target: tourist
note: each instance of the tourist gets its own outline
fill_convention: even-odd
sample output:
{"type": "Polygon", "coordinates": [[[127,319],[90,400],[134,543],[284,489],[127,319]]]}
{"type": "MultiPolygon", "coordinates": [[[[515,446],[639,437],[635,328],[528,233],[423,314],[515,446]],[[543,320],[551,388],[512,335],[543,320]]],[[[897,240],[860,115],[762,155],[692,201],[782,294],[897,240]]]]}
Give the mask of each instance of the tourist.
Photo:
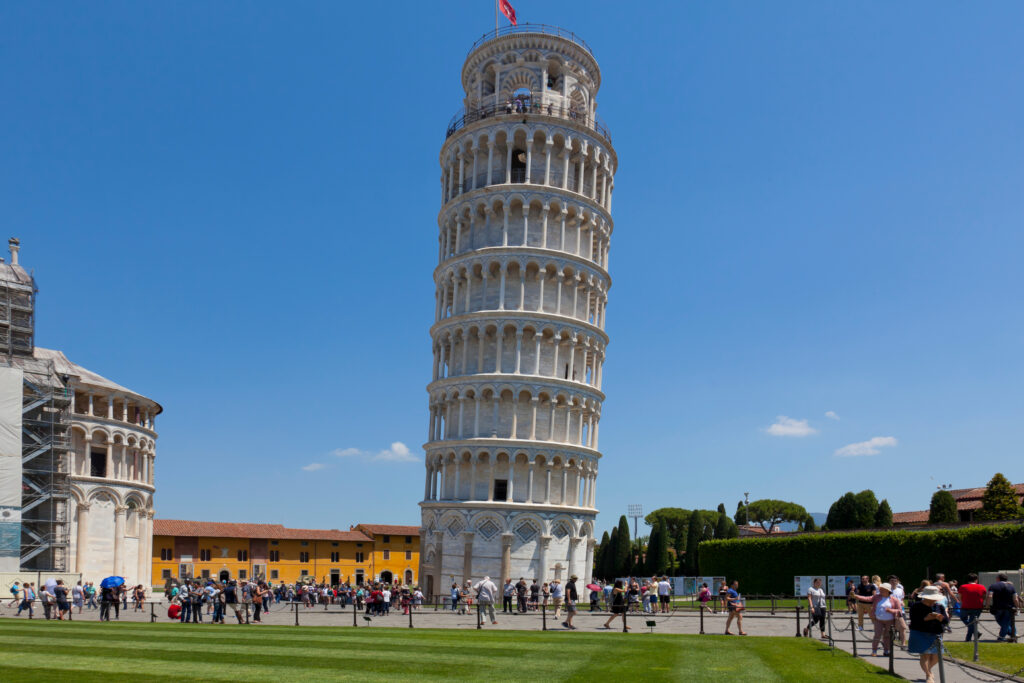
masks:
{"type": "Polygon", "coordinates": [[[853,596],[856,586],[856,585],[852,580],[848,580],[846,583],[845,597],[846,595],[846,614],[853,614],[856,610],[857,606],[857,602],[853,596]]]}
{"type": "Polygon", "coordinates": [[[705,581],[702,585],[698,594],[698,600],[701,605],[701,611],[710,612],[711,608],[707,605],[712,599],[712,595],[707,583],[705,581]]]}
{"type": "Polygon", "coordinates": [[[571,630],[577,630],[573,624],[573,620],[577,612],[577,602],[579,598],[576,583],[578,576],[572,574],[565,588],[566,621],[562,625],[571,630]]]}
{"type": "Polygon", "coordinates": [[[966,582],[959,589],[959,594],[961,599],[960,618],[967,627],[965,641],[971,641],[977,629],[977,623],[983,610],[987,592],[984,586],[980,585],[977,573],[968,573],[966,582]]]}
{"type": "Polygon", "coordinates": [[[656,580],[652,578],[650,581],[645,581],[644,585],[642,588],[642,611],[646,614],[653,612],[651,604],[653,599],[655,603],[654,609],[657,610],[657,604],[656,589],[653,587],[656,586],[656,580]]]}
{"type": "Polygon", "coordinates": [[[610,629],[610,623],[616,618],[621,615],[623,620],[625,630],[630,630],[630,627],[625,626],[625,613],[626,609],[625,596],[626,591],[624,587],[621,579],[617,579],[612,589],[611,614],[608,619],[601,628],[610,629]]]}
{"type": "Polygon", "coordinates": [[[929,586],[931,586],[931,582],[928,580],[922,580],[918,588],[915,588],[910,595],[910,599],[912,602],[917,600],[919,593],[929,586]]]}
{"type": "Polygon", "coordinates": [[[555,620],[560,619],[561,615],[561,608],[564,596],[564,590],[558,578],[551,580],[550,586],[551,594],[551,599],[555,610],[554,615],[555,620]]]}
{"type": "Polygon", "coordinates": [[[809,637],[815,625],[819,625],[820,635],[820,639],[827,640],[825,635],[826,625],[826,598],[821,579],[817,577],[813,579],[812,586],[808,588],[807,594],[809,622],[803,631],[804,637],[809,637]]]}
{"type": "Polygon", "coordinates": [[[515,586],[517,602],[517,611],[522,614],[527,613],[526,603],[527,585],[524,578],[522,576],[515,586]]]}
{"type": "Polygon", "coordinates": [[[738,592],[738,581],[734,580],[728,589],[726,595],[726,605],[728,612],[728,616],[725,627],[725,635],[734,635],[729,631],[732,621],[736,619],[738,630],[739,635],[748,635],[743,629],[743,616],[742,612],[746,609],[738,592]]]}
{"type": "Polygon", "coordinates": [[[927,587],[918,594],[919,599],[910,606],[910,635],[907,653],[920,655],[920,665],[926,676],[926,683],[934,682],[932,669],[938,662],[942,645],[940,638],[944,626],[948,621],[948,614],[940,599],[944,596],[937,584],[927,587]]]}
{"type": "Polygon", "coordinates": [[[145,592],[142,584],[137,584],[133,590],[134,611],[142,611],[145,598],[145,592]]]}
{"type": "Polygon", "coordinates": [[[892,601],[894,605],[899,607],[899,611],[895,616],[894,624],[899,634],[899,641],[901,645],[905,645],[907,638],[907,625],[904,612],[905,590],[896,575],[890,575],[887,580],[892,588],[892,601]]]}
{"type": "Polygon", "coordinates": [[[1009,582],[1006,574],[1001,572],[997,576],[997,581],[988,588],[988,604],[994,617],[1000,628],[997,640],[1001,642],[1005,641],[1016,642],[1016,627],[1014,621],[1014,610],[1021,608],[1021,602],[1013,584],[1009,582]]]}
{"type": "Polygon", "coordinates": [[[607,611],[611,611],[611,608],[613,600],[612,596],[613,590],[613,583],[604,582],[602,591],[604,603],[604,609],[607,611]]]}
{"type": "MultiPolygon", "coordinates": [[[[496,617],[494,607],[494,603],[497,593],[497,588],[488,575],[474,586],[477,593],[477,598],[480,612],[489,616],[492,625],[497,625],[496,617]]],[[[506,598],[510,610],[511,606],[510,598],[506,598]]]]}
{"type": "Polygon", "coordinates": [[[535,611],[539,608],[540,592],[540,586],[538,583],[536,578],[534,578],[530,586],[529,601],[529,609],[535,611]]]}
{"type": "Polygon", "coordinates": [[[725,580],[723,579],[719,587],[718,592],[719,599],[718,606],[720,612],[726,612],[727,607],[728,587],[725,580]]]}
{"type": "Polygon", "coordinates": [[[414,588],[412,599],[412,606],[414,610],[418,609],[422,606],[424,599],[424,595],[421,590],[419,586],[414,588]]]}
{"type": "Polygon", "coordinates": [[[455,613],[460,597],[460,591],[457,583],[452,582],[450,590],[450,601],[451,611],[455,613]]]}
{"type": "Polygon", "coordinates": [[[58,614],[56,619],[63,620],[70,615],[71,608],[68,599],[68,590],[62,579],[58,579],[53,590],[58,614]]]}
{"type": "Polygon", "coordinates": [[[212,619],[212,623],[217,624],[224,624],[224,597],[222,585],[218,582],[213,582],[210,587],[212,591],[210,595],[213,606],[212,619]]]}
{"type": "Polygon", "coordinates": [[[15,616],[19,616],[23,610],[28,610],[30,620],[34,617],[33,604],[35,600],[35,591],[31,582],[27,582],[22,585],[21,596],[22,600],[19,604],[18,610],[15,616]]]}
{"type": "MultiPolygon", "coordinates": [[[[105,587],[101,586],[100,595],[100,621],[110,621],[110,611],[112,607],[117,611],[119,607],[117,596],[116,589],[110,586],[105,587]]],[[[119,610],[116,615],[119,619],[119,610]]]]}
{"type": "MultiPolygon", "coordinates": [[[[940,602],[948,615],[952,613],[952,609],[956,602],[956,594],[950,583],[946,581],[944,573],[936,573],[933,585],[937,586],[940,590],[942,595],[940,602]]],[[[947,621],[944,625],[945,632],[951,633],[951,629],[947,621]]]]}
{"type": "Polygon", "coordinates": [[[670,602],[672,587],[667,576],[662,576],[657,586],[658,597],[662,613],[667,614],[670,610],[670,602]]]}
{"type": "Polygon", "coordinates": [[[81,581],[78,581],[75,586],[72,587],[72,606],[78,608],[78,613],[81,614],[84,603],[84,589],[81,581]]]}
{"type": "Polygon", "coordinates": [[[503,600],[503,613],[513,613],[512,603],[513,597],[515,594],[515,587],[512,583],[511,578],[507,578],[502,590],[503,600]]]}
{"type": "Polygon", "coordinates": [[[185,580],[180,587],[175,587],[174,599],[178,600],[181,608],[179,615],[180,623],[188,623],[190,619],[191,609],[191,602],[189,596],[189,581],[185,580]]]}
{"type": "MultiPolygon", "coordinates": [[[[590,612],[594,612],[599,610],[599,601],[601,593],[600,591],[593,588],[589,589],[589,594],[590,612]]],[[[592,585],[597,586],[592,579],[592,585]]]]}
{"type": "Polygon", "coordinates": [[[236,580],[230,580],[224,591],[224,598],[225,606],[232,609],[239,625],[244,623],[241,612],[241,606],[242,604],[239,600],[239,590],[236,580]]]}
{"type": "Polygon", "coordinates": [[[12,608],[18,604],[20,600],[22,590],[19,581],[15,580],[11,586],[10,591],[12,595],[12,599],[8,606],[12,608]]]}
{"type": "Polygon", "coordinates": [[[902,612],[902,607],[897,605],[891,594],[891,585],[887,583],[880,583],[878,594],[872,599],[873,611],[873,616],[875,623],[875,631],[872,641],[872,656],[877,656],[878,645],[881,644],[883,649],[883,655],[888,656],[892,646],[892,631],[897,613],[902,612]]]}
{"type": "Polygon", "coordinates": [[[46,620],[50,620],[53,616],[52,612],[56,601],[55,595],[54,595],[49,586],[44,584],[40,592],[40,600],[44,610],[44,616],[46,620]]]}
{"type": "Polygon", "coordinates": [[[551,594],[550,587],[549,583],[544,582],[542,586],[542,603],[545,608],[549,605],[550,598],[551,594]]]}
{"type": "Polygon", "coordinates": [[[860,583],[856,587],[852,595],[856,603],[857,607],[858,623],[857,627],[859,631],[863,631],[864,616],[872,614],[871,606],[872,600],[876,593],[876,588],[867,575],[860,576],[860,583]]]}
{"type": "Polygon", "coordinates": [[[627,594],[628,598],[629,611],[634,612],[638,612],[640,608],[641,593],[639,583],[634,579],[629,582],[627,594]]]}
{"type": "Polygon", "coordinates": [[[262,581],[257,582],[253,582],[251,586],[253,605],[253,614],[252,623],[261,623],[261,615],[264,593],[266,586],[262,581]]]}

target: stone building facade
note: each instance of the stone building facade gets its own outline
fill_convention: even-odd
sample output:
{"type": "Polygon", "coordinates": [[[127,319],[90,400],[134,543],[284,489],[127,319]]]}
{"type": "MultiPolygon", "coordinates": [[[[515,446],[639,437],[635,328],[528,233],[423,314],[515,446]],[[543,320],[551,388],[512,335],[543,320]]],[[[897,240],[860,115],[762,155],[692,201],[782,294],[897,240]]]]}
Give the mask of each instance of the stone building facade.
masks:
{"type": "Polygon", "coordinates": [[[602,402],[602,368],[608,341],[604,326],[609,287],[608,259],[612,222],[610,211],[617,160],[608,131],[595,114],[601,72],[589,47],[575,35],[552,27],[524,25],[488,34],[471,48],[462,70],[463,108],[450,123],[440,155],[441,183],[435,322],[431,329],[434,356],[432,381],[428,386],[430,414],[424,495],[421,505],[421,570],[428,592],[436,594],[452,582],[482,577],[564,579],[574,573],[589,580],[592,569],[599,426],[602,402]]]}

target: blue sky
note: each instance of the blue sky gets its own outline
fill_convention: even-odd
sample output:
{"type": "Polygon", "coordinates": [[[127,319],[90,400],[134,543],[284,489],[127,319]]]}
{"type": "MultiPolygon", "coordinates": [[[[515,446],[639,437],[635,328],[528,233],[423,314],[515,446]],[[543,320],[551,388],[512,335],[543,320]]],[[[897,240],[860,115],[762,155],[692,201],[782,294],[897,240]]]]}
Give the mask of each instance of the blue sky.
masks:
{"type": "MultiPolygon", "coordinates": [[[[843,492],[871,487],[897,510],[922,509],[938,484],[983,485],[996,470],[1024,482],[1022,399],[1024,146],[1020,3],[892,2],[515,2],[520,20],[562,25],[583,35],[600,60],[604,84],[597,100],[619,155],[610,264],[614,280],[607,319],[611,342],[605,369],[599,528],[609,528],[633,501],[655,507],[734,507],[741,496],[784,498],[821,511],[843,492]]],[[[342,528],[358,522],[416,523],[423,490],[422,445],[426,432],[438,196],[438,154],[447,121],[460,105],[459,71],[470,43],[494,25],[491,3],[186,2],[6,3],[1,8],[0,200],[7,232],[23,239],[22,259],[40,281],[38,343],[159,401],[158,516],[342,528]]]]}

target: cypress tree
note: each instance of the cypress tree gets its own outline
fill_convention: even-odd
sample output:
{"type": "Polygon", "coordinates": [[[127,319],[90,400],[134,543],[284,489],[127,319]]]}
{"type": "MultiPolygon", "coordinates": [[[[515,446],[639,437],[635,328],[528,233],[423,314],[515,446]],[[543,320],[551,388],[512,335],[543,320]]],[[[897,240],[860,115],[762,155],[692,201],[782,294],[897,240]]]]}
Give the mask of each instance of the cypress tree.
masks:
{"type": "Polygon", "coordinates": [[[1018,497],[1012,485],[1002,473],[996,473],[988,484],[982,498],[982,508],[977,515],[980,520],[1003,520],[1016,519],[1022,515],[1021,507],[1018,503],[1018,497]]]}
{"type": "Polygon", "coordinates": [[[648,547],[646,567],[646,574],[661,575],[667,572],[669,565],[668,541],[667,537],[668,533],[666,523],[662,520],[657,523],[652,531],[651,538],[648,547]]]}
{"type": "Polygon", "coordinates": [[[748,515],[743,501],[742,500],[737,503],[737,509],[734,518],[735,524],[738,526],[745,526],[748,522],[748,515]]]}
{"type": "Polygon", "coordinates": [[[615,576],[628,576],[633,566],[633,549],[630,537],[628,521],[625,515],[622,515],[619,520],[616,547],[615,570],[615,576]]]}
{"type": "Polygon", "coordinates": [[[602,576],[606,581],[614,579],[616,575],[616,571],[615,564],[617,555],[618,535],[618,528],[614,527],[610,534],[607,550],[603,552],[601,572],[602,576]]]}
{"type": "Polygon", "coordinates": [[[946,490],[939,490],[933,494],[930,505],[928,523],[931,524],[941,524],[954,523],[958,521],[958,515],[956,502],[952,495],[946,490]]]}
{"type": "Polygon", "coordinates": [[[887,499],[883,499],[879,505],[874,520],[874,526],[877,528],[887,528],[893,526],[893,513],[887,499]]]}
{"type": "Polygon", "coordinates": [[[813,517],[809,514],[808,514],[803,524],[803,531],[815,531],[817,527],[813,517]]]}
{"type": "Polygon", "coordinates": [[[699,510],[693,510],[688,526],[688,531],[686,551],[686,571],[688,576],[697,576],[699,572],[698,546],[703,532],[703,521],[699,510]]]}
{"type": "Polygon", "coordinates": [[[595,556],[593,561],[593,565],[596,575],[604,578],[604,571],[605,567],[604,558],[606,556],[610,542],[610,537],[607,529],[603,534],[601,541],[595,552],[595,556]]]}
{"type": "Polygon", "coordinates": [[[724,503],[720,503],[717,509],[719,516],[716,524],[714,536],[715,539],[724,539],[729,538],[729,531],[730,521],[725,508],[724,503]]]}

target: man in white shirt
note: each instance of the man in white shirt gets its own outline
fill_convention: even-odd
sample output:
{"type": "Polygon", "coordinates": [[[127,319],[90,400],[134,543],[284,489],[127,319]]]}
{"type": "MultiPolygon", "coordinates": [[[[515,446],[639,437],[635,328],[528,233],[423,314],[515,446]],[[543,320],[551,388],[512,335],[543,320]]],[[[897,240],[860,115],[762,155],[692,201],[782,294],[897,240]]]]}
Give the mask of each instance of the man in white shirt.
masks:
{"type": "Polygon", "coordinates": [[[663,576],[657,586],[657,590],[662,613],[668,613],[669,611],[671,591],[671,584],[669,581],[667,576],[663,576]]]}
{"type": "Polygon", "coordinates": [[[814,578],[811,587],[808,588],[807,596],[809,608],[810,623],[804,628],[803,635],[809,637],[815,624],[819,625],[820,634],[822,639],[826,639],[825,633],[826,605],[826,597],[821,578],[814,578]]]}
{"type": "Polygon", "coordinates": [[[385,586],[381,592],[382,593],[383,607],[383,612],[385,616],[389,613],[391,600],[391,591],[388,585],[386,583],[385,586]]]}
{"type": "Polygon", "coordinates": [[[497,586],[491,581],[489,576],[487,576],[472,587],[477,591],[477,597],[480,607],[481,612],[488,615],[493,626],[497,624],[494,606],[494,601],[498,591],[497,586]]]}
{"type": "Polygon", "coordinates": [[[903,609],[905,598],[905,589],[899,581],[898,577],[894,575],[889,575],[888,580],[892,588],[891,596],[893,605],[900,607],[901,612],[895,616],[895,625],[899,634],[900,644],[906,643],[907,625],[903,609]]]}

